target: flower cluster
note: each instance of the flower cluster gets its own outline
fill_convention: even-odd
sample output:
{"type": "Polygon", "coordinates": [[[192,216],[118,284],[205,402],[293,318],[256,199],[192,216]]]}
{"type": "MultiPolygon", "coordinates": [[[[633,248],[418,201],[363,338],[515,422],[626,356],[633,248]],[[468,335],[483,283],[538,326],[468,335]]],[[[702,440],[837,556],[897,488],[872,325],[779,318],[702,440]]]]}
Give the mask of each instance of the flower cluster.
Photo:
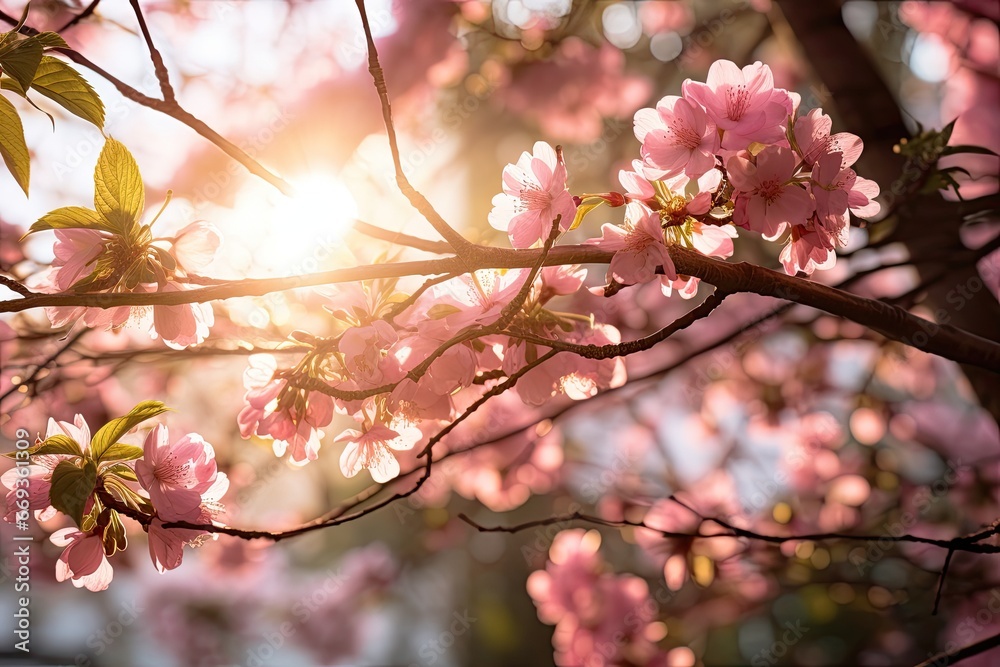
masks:
{"type": "Polygon", "coordinates": [[[174,521],[208,526],[225,509],[219,502],[230,486],[226,474],[218,471],[213,447],[193,432],[170,444],[167,428],[157,424],[146,437],[142,447],[126,443],[128,431],[167,410],[161,403],[150,401],[139,404],[125,416],[112,420],[92,435],[82,415],[76,415],[73,423],[49,420],[45,438],[30,449],[7,455],[17,463],[0,478],[6,489],[4,520],[11,522],[25,520],[32,510],[38,519],[52,519],[59,511],[71,518],[77,526],[60,529],[51,535],[51,542],[65,548],[56,565],[57,581],[71,580],[75,586],[97,591],[108,588],[113,575],[109,558],[128,545],[122,514],[140,521],[148,534],[149,555],[160,573],[180,566],[184,545],[197,546],[214,535],[198,528],[164,527],[174,521]]]}
{"type": "MultiPolygon", "coordinates": [[[[54,229],[56,238],[52,267],[36,279],[36,288],[44,292],[99,293],[125,293],[174,292],[190,289],[185,278],[211,264],[222,238],[214,225],[201,221],[190,223],[171,238],[154,238],[151,228],[159,214],[146,224],[139,224],[145,206],[145,190],[135,159],[121,143],[108,138],[99,157],[95,173],[95,210],[74,206],[53,210],[31,226],[29,233],[54,229]]],[[[182,304],[178,305],[98,307],[50,307],[45,310],[53,327],[60,327],[80,320],[88,327],[111,329],[133,326],[161,338],[170,348],[181,349],[204,342],[214,321],[213,309],[208,304],[182,304]]]]}
{"type": "Polygon", "coordinates": [[[620,385],[625,379],[623,363],[618,359],[584,360],[556,356],[540,364],[533,365],[549,349],[516,337],[521,334],[595,345],[621,342],[617,329],[547,307],[552,299],[579,291],[587,272],[575,266],[543,268],[529,285],[530,270],[480,270],[432,286],[401,312],[397,312],[407,296],[396,291],[392,281],[342,287],[329,293],[331,313],[341,333],[333,338],[320,340],[298,333],[299,342],[313,347],[295,369],[278,369],[271,355],[254,355],[245,374],[245,406],[237,418],[244,438],[254,435],[273,439],[278,457],[288,452],[292,463],[303,464],[317,457],[322,431],[337,413],[355,418],[358,427],[343,430],[334,441],[344,444],[340,460],[342,473],[349,478],[368,468],[376,482],[387,482],[401,473],[396,453],[411,450],[426,437],[421,427],[454,420],[475,392],[519,373],[514,390],[526,405],[537,406],[562,393],[576,400],[593,395],[600,388],[620,385]],[[510,322],[501,330],[491,331],[502,318],[510,322]],[[300,385],[303,373],[318,384],[300,385]],[[342,397],[345,391],[360,395],[356,400],[342,397]]]}
{"type": "Polygon", "coordinates": [[[658,609],[644,580],[634,575],[617,575],[607,571],[607,565],[598,552],[601,540],[598,532],[575,529],[561,532],[555,537],[545,569],[534,572],[528,577],[527,588],[537,608],[539,619],[555,626],[553,641],[556,665],[577,665],[666,664],[655,643],[666,634],[666,627],[655,620],[658,609]]]}
{"type": "MultiPolygon", "coordinates": [[[[685,81],[681,96],[665,96],[655,108],[636,112],[635,129],[643,158],[619,174],[624,191],[572,196],[561,151],[541,141],[503,170],[503,191],[494,198],[489,223],[507,233],[514,248],[533,248],[576,226],[599,205],[625,208],[624,225],[604,224],[601,237],[587,242],[613,253],[607,273],[607,283],[625,286],[659,280],[663,294],[692,298],[700,280],[677,272],[669,250],[679,246],[720,260],[732,256],[738,228],[756,231],[769,240],[788,239],[780,257],[789,274],[832,266],[835,248],[846,244],[851,212],[862,217],[878,213],[877,186],[850,169],[861,153],[861,141],[851,134],[831,134],[831,120],[818,109],[796,119],[798,95],[774,87],[770,69],[758,62],[741,70],[729,61],[714,63],[706,83],[685,81]]],[[[618,329],[583,315],[552,310],[549,301],[582,290],[587,271],[573,265],[532,270],[478,270],[445,280],[411,296],[397,291],[393,280],[341,288],[327,293],[337,333],[328,339],[293,333],[296,342],[312,347],[295,368],[279,369],[271,356],[252,357],[245,376],[245,405],[238,418],[242,435],[273,438],[275,453],[301,465],[317,457],[323,431],[337,413],[353,417],[359,426],[340,432],[342,473],[350,478],[364,468],[380,483],[401,473],[397,453],[408,451],[427,437],[422,427],[456,419],[481,391],[509,378],[523,403],[536,407],[561,394],[577,400],[625,382],[625,365],[617,358],[556,355],[542,359],[551,349],[542,339],[606,349],[621,342],[618,329]]]]}
{"type": "MultiPolygon", "coordinates": [[[[696,294],[698,279],[677,274],[668,250],[672,245],[689,248],[723,260],[731,255],[738,228],[759,232],[768,241],[786,240],[779,259],[789,275],[833,266],[836,248],[846,245],[851,214],[866,218],[879,213],[878,184],[858,176],[852,168],[863,150],[859,137],[846,133],[832,134],[832,120],[818,108],[798,117],[799,95],[775,87],[770,69],[759,62],[741,69],[728,60],[714,62],[704,83],[686,80],[680,96],[666,96],[653,108],[640,109],[635,115],[635,137],[641,142],[640,159],[619,175],[625,193],[581,194],[573,227],[597,205],[626,206],[624,225],[604,224],[601,237],[587,242],[615,253],[608,272],[608,281],[626,285],[649,282],[658,275],[666,296],[676,290],[686,299],[696,294]]],[[[535,150],[504,170],[504,193],[495,198],[490,224],[507,232],[514,247],[529,247],[544,239],[557,213],[566,222],[565,170],[555,151],[540,142],[535,150]]]]}

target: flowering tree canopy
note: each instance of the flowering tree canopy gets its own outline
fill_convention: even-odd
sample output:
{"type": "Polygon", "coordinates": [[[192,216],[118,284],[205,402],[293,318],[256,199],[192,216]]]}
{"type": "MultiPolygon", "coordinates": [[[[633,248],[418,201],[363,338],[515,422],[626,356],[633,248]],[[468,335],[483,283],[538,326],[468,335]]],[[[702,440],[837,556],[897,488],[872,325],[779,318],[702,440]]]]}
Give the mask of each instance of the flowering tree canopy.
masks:
{"type": "Polygon", "coordinates": [[[435,0],[368,3],[52,3],[0,12],[10,31],[0,34],[0,284],[4,461],[4,541],[22,547],[8,568],[31,586],[11,650],[90,664],[107,650],[113,664],[154,664],[144,638],[114,641],[136,619],[179,665],[306,664],[808,665],[993,663],[1000,645],[1000,332],[996,117],[982,109],[999,102],[997,8],[982,2],[615,2],[435,0]],[[88,592],[138,590],[144,607],[116,629],[42,647],[48,611],[67,580],[83,591],[71,600],[98,626],[110,623],[88,592]]]}

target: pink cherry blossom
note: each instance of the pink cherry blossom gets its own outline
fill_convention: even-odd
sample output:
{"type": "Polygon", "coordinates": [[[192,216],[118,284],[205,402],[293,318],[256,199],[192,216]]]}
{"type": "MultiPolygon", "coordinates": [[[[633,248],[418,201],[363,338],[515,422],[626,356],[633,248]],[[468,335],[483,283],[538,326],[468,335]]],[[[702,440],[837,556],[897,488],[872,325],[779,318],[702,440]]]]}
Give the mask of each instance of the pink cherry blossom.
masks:
{"type": "Polygon", "coordinates": [[[361,431],[350,429],[344,431],[334,441],[347,443],[340,459],[341,470],[345,477],[354,477],[363,468],[368,468],[374,481],[380,483],[387,483],[400,474],[400,466],[392,451],[404,451],[412,449],[423,435],[416,427],[401,427],[396,430],[384,424],[376,422],[361,431]]]}
{"type": "MultiPolygon", "coordinates": [[[[736,228],[731,225],[717,225],[707,224],[697,220],[690,220],[683,229],[684,239],[687,245],[704,255],[724,259],[730,257],[734,251],[733,239],[737,237],[736,228]]],[[[683,299],[690,299],[696,295],[700,279],[692,276],[678,275],[677,279],[671,279],[665,275],[660,277],[662,293],[666,296],[670,297],[675,289],[683,299]]]]}
{"type": "Polygon", "coordinates": [[[107,233],[88,229],[57,229],[55,232],[56,242],[53,247],[54,259],[52,264],[54,268],[52,278],[58,289],[65,291],[78,281],[91,273],[96,260],[104,250],[104,243],[111,237],[107,233]]]}
{"type": "MultiPolygon", "coordinates": [[[[36,512],[38,520],[45,520],[54,517],[57,511],[50,505],[49,493],[51,486],[51,475],[57,465],[70,456],[58,454],[32,455],[30,466],[18,466],[7,470],[0,478],[0,483],[10,490],[5,498],[6,510],[4,520],[11,523],[15,521],[18,509],[17,500],[17,488],[24,488],[24,483],[17,480],[28,479],[28,510],[36,512]],[[19,471],[26,470],[26,474],[19,471]]],[[[82,414],[76,414],[73,423],[61,422],[49,417],[45,435],[46,439],[55,435],[66,435],[75,441],[84,453],[88,451],[91,440],[89,427],[82,414]]]]}
{"type": "Polygon", "coordinates": [[[187,272],[197,272],[206,268],[213,260],[216,253],[222,242],[221,234],[215,226],[205,221],[197,221],[187,225],[178,232],[174,238],[170,251],[181,267],[187,272]]]}
{"type": "Polygon", "coordinates": [[[849,222],[848,209],[859,217],[872,217],[878,214],[881,206],[873,199],[879,195],[878,185],[873,181],[861,178],[850,168],[843,168],[841,154],[836,152],[822,155],[813,166],[811,177],[811,191],[816,203],[816,213],[826,229],[832,232],[843,230],[838,236],[846,232],[849,222]]]}
{"type": "Polygon", "coordinates": [[[708,115],[724,133],[721,146],[727,150],[743,150],[752,142],[771,144],[782,141],[784,133],[782,125],[793,112],[792,100],[787,91],[775,88],[770,68],[758,61],[741,69],[729,60],[718,60],[711,66],[705,83],[686,80],[682,87],[684,97],[700,104],[706,109],[708,115]]]}
{"type": "Polygon", "coordinates": [[[641,154],[649,174],[655,178],[665,178],[681,174],[696,178],[715,167],[720,141],[715,123],[710,120],[702,107],[686,99],[676,96],[668,96],[661,99],[655,109],[641,109],[635,113],[634,128],[635,136],[642,143],[641,154]]]}
{"type": "Polygon", "coordinates": [[[756,156],[756,164],[740,156],[733,156],[727,163],[729,177],[737,192],[734,223],[744,228],[760,232],[766,240],[775,240],[791,226],[803,224],[815,208],[812,198],[803,186],[793,181],[795,166],[795,156],[791,149],[778,146],[768,146],[756,156]]]}
{"type": "Polygon", "coordinates": [[[663,274],[672,279],[676,279],[676,272],[665,243],[659,215],[638,203],[633,203],[628,206],[625,227],[608,224],[602,225],[602,237],[598,239],[589,239],[587,243],[615,253],[609,265],[608,278],[616,280],[623,284],[629,285],[648,282],[656,276],[656,270],[662,266],[663,274]]]}
{"type": "Polygon", "coordinates": [[[496,229],[507,232],[514,248],[527,248],[546,239],[549,235],[556,217],[561,215],[560,230],[566,231],[573,222],[576,206],[572,196],[566,188],[567,174],[565,164],[550,145],[542,141],[534,143],[533,154],[524,151],[516,164],[508,164],[503,171],[503,192],[493,198],[493,209],[489,215],[489,222],[496,229]]]}
{"type": "Polygon", "coordinates": [[[84,533],[73,527],[60,529],[49,536],[51,541],[56,546],[65,547],[56,564],[56,579],[60,582],[70,578],[75,587],[84,587],[93,592],[106,590],[110,584],[113,576],[113,570],[105,554],[102,538],[99,531],[84,533]]]}
{"type": "Polygon", "coordinates": [[[147,491],[159,517],[166,521],[184,521],[193,520],[199,517],[203,494],[216,483],[217,477],[225,478],[225,474],[218,472],[214,449],[197,434],[190,433],[170,445],[167,427],[158,424],[147,435],[144,445],[144,457],[136,461],[135,468],[140,483],[147,491]]]}
{"type": "MultiPolygon", "coordinates": [[[[158,305],[153,307],[153,337],[159,336],[167,346],[178,350],[202,343],[208,336],[209,330],[214,324],[214,311],[208,303],[193,303],[173,306],[158,305]]],[[[175,292],[190,289],[169,281],[158,291],[165,292],[175,292]]]]}
{"type": "Polygon", "coordinates": [[[384,320],[376,320],[366,326],[349,328],[341,337],[337,347],[344,357],[345,368],[360,388],[376,387],[399,379],[400,372],[396,359],[389,353],[389,349],[398,337],[395,328],[384,320]]]}
{"type": "Polygon", "coordinates": [[[823,270],[831,268],[836,263],[836,256],[831,238],[823,233],[822,225],[814,220],[805,225],[793,227],[790,237],[780,254],[779,258],[786,272],[790,275],[795,275],[800,271],[808,275],[819,269],[823,270]]]}
{"type": "Polygon", "coordinates": [[[812,165],[825,155],[838,152],[842,154],[841,169],[852,166],[860,156],[863,150],[863,143],[860,138],[853,134],[844,132],[831,135],[832,119],[817,107],[807,114],[796,119],[794,126],[794,136],[802,159],[808,164],[812,165]]]}
{"type": "Polygon", "coordinates": [[[249,366],[244,373],[244,385],[247,390],[244,396],[245,405],[237,417],[241,434],[245,439],[254,434],[273,438],[273,449],[276,456],[284,456],[287,450],[294,465],[303,465],[317,458],[320,445],[321,429],[330,423],[333,417],[334,405],[333,398],[319,391],[307,391],[290,388],[286,380],[274,377],[276,370],[276,363],[272,355],[261,354],[248,357],[249,366]]]}
{"type": "MultiPolygon", "coordinates": [[[[158,516],[154,517],[148,527],[148,546],[151,559],[157,570],[161,573],[178,567],[182,562],[184,546],[200,546],[207,541],[218,539],[218,534],[202,530],[183,528],[165,528],[163,523],[180,519],[166,519],[157,508],[158,516]]],[[[214,523],[214,518],[225,510],[219,501],[229,489],[229,478],[223,473],[218,473],[209,487],[201,493],[199,506],[190,519],[190,523],[205,524],[214,523]]]]}

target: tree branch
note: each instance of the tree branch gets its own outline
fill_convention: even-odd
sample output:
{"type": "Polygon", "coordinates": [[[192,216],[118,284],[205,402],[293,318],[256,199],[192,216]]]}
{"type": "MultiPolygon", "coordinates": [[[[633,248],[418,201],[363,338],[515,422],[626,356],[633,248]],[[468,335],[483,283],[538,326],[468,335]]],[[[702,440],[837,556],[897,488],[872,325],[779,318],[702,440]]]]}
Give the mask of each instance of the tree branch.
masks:
{"type": "Polygon", "coordinates": [[[407,199],[427,220],[434,228],[452,247],[460,256],[464,256],[473,245],[447,223],[428,200],[411,185],[403,169],[385,79],[372,33],[364,0],[356,0],[367,42],[369,68],[381,105],[383,117],[394,165],[397,184],[401,191],[407,199]]]}
{"type": "MultiPolygon", "coordinates": [[[[726,263],[674,245],[670,251],[678,273],[697,277],[727,293],[754,293],[795,302],[859,323],[892,340],[941,357],[1000,373],[1000,345],[947,324],[937,324],[916,316],[898,307],[747,263],[726,263]]],[[[78,294],[38,294],[0,302],[0,312],[20,312],[31,308],[53,306],[79,306],[96,307],[176,305],[245,296],[259,296],[272,292],[327,284],[413,275],[435,275],[487,268],[529,268],[538,261],[543,249],[518,250],[472,246],[475,250],[471,258],[472,266],[459,257],[371,265],[284,278],[249,279],[183,291],[146,293],[78,294]]],[[[608,263],[613,254],[593,246],[580,245],[553,247],[544,259],[544,265],[608,263]]]]}
{"type": "MultiPolygon", "coordinates": [[[[147,96],[114,76],[75,50],[58,48],[53,50],[65,56],[70,60],[89,69],[108,81],[127,99],[135,103],[165,114],[186,125],[244,166],[249,172],[267,182],[289,197],[294,194],[294,188],[287,182],[267,169],[235,144],[225,138],[205,123],[184,109],[175,101],[161,100],[147,96]]],[[[12,25],[17,26],[17,19],[0,11],[0,20],[12,25]]],[[[27,35],[39,34],[37,30],[24,25],[20,32],[27,35]]]]}
{"type": "Polygon", "coordinates": [[[841,540],[865,542],[882,540],[896,542],[925,544],[953,551],[990,554],[1000,553],[1000,546],[970,541],[970,537],[958,537],[947,540],[905,534],[897,536],[889,535],[856,535],[832,532],[791,535],[771,535],[735,527],[721,519],[709,517],[704,519],[726,528],[729,532],[700,533],[667,531],[646,525],[643,521],[625,520],[610,520],[580,512],[549,517],[507,526],[483,526],[462,513],[458,517],[481,532],[515,533],[542,526],[579,522],[615,528],[632,527],[646,528],[668,538],[701,539],[710,539],[739,537],[776,545],[797,541],[814,541],[841,540]]]}

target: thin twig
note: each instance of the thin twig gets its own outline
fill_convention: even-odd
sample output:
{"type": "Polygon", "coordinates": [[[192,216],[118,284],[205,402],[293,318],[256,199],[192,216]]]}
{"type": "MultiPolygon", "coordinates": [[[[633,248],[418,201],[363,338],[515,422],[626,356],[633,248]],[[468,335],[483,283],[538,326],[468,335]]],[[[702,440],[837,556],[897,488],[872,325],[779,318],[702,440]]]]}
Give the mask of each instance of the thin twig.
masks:
{"type": "Polygon", "coordinates": [[[364,0],[355,0],[360,14],[367,44],[369,69],[381,104],[383,117],[394,165],[397,184],[401,191],[407,199],[428,221],[434,228],[454,249],[459,255],[463,255],[474,245],[449,225],[426,198],[412,186],[403,169],[392,113],[383,71],[381,67],[366,9],[364,0]]]}
{"type": "Polygon", "coordinates": [[[175,93],[169,81],[169,74],[164,62],[161,54],[154,44],[140,6],[138,0],[130,0],[142,34],[150,53],[151,60],[154,66],[154,71],[162,93],[164,101],[171,102],[176,102],[175,93]]]}

